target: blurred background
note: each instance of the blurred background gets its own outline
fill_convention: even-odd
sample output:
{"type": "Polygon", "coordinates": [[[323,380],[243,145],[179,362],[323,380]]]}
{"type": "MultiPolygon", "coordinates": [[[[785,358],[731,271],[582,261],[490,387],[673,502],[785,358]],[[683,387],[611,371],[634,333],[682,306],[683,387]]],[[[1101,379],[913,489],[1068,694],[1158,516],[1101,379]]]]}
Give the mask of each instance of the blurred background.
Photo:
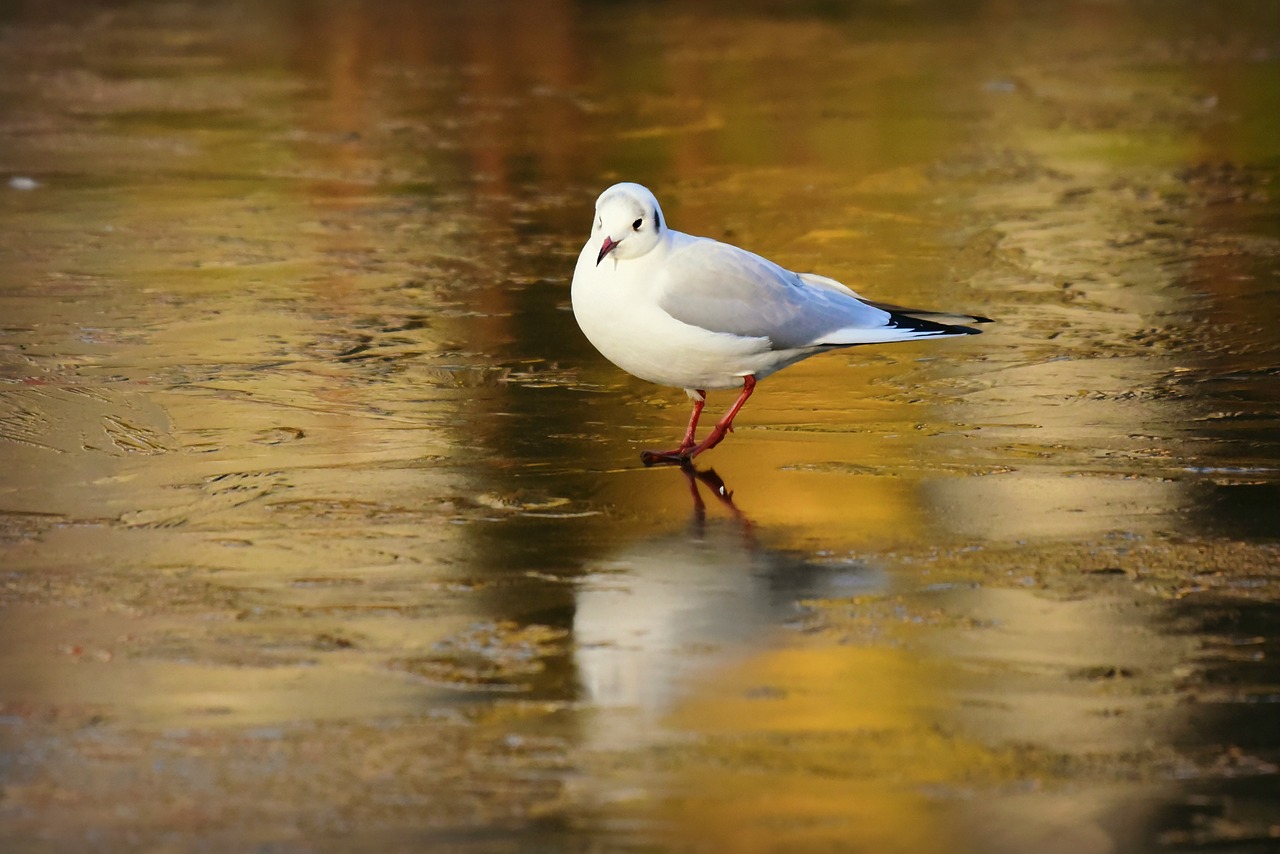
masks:
{"type": "Polygon", "coordinates": [[[1277,850],[1280,669],[1280,24],[1274,2],[823,0],[816,2],[367,2],[340,0],[0,2],[0,847],[15,851],[685,851],[1052,852],[1277,850]],[[569,311],[569,280],[599,191],[621,179],[649,185],[675,229],[734,242],[791,268],[833,276],[873,299],[992,316],[980,337],[835,352],[765,380],[721,447],[699,459],[700,475],[640,465],[639,451],[678,439],[688,415],[685,395],[625,376],[589,347],[569,311]]]}

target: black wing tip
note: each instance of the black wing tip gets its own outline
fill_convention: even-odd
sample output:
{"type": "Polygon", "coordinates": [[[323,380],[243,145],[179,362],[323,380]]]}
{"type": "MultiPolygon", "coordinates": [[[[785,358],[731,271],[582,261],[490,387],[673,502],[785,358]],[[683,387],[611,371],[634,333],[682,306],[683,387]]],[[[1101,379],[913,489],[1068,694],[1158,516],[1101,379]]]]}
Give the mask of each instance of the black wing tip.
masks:
{"type": "MultiPolygon", "coordinates": [[[[942,323],[913,315],[896,312],[891,312],[890,326],[894,328],[908,329],[924,333],[931,333],[935,335],[971,335],[982,334],[982,330],[967,326],[942,323]]],[[[988,318],[975,316],[967,318],[973,323],[989,323],[993,321],[988,318]]]]}
{"type": "Polygon", "coordinates": [[[940,336],[971,335],[978,335],[983,333],[983,330],[967,326],[957,325],[939,325],[943,328],[936,333],[940,336]]]}
{"type": "Polygon", "coordinates": [[[859,298],[864,304],[888,312],[890,316],[889,326],[896,328],[903,328],[938,334],[981,334],[981,330],[973,329],[964,325],[946,323],[939,319],[955,319],[978,324],[995,323],[993,319],[983,316],[908,308],[888,303],[875,302],[859,298]]]}

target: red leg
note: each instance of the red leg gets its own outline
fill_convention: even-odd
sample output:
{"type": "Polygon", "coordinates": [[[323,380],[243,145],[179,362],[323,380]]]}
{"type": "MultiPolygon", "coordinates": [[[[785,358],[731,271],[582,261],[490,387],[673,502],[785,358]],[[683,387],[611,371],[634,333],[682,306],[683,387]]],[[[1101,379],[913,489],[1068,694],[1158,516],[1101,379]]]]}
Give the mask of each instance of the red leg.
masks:
{"type": "Polygon", "coordinates": [[[748,374],[744,379],[743,390],[733,405],[727,413],[715,426],[710,434],[700,443],[691,449],[688,453],[688,459],[692,460],[697,455],[716,446],[732,431],[734,419],[752,393],[756,384],[755,378],[748,374]]]}
{"type": "Polygon", "coordinates": [[[696,428],[701,414],[706,402],[706,394],[705,390],[696,390],[698,397],[693,399],[691,415],[686,432],[679,447],[682,451],[694,446],[696,442],[695,438],[696,428]]]}
{"type": "Polygon", "coordinates": [[[668,451],[643,451],[641,455],[645,465],[651,465],[657,462],[680,462],[686,458],[685,453],[696,444],[695,435],[698,422],[706,401],[706,392],[702,390],[695,390],[698,396],[693,398],[691,415],[686,432],[678,448],[668,451]]]}
{"type": "Polygon", "coordinates": [[[686,464],[699,454],[716,446],[732,431],[734,419],[752,393],[756,384],[755,377],[748,375],[743,378],[743,390],[726,415],[716,424],[711,432],[700,444],[692,445],[697,418],[701,411],[703,401],[694,401],[694,415],[682,446],[674,451],[662,452],[642,451],[642,459],[647,466],[659,462],[673,462],[686,464]]]}

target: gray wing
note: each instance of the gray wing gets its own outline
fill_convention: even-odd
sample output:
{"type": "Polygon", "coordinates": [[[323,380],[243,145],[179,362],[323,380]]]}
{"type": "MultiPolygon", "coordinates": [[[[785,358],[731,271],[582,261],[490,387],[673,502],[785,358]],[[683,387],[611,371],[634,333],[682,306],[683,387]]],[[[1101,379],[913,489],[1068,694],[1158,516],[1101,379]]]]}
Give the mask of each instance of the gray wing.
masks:
{"type": "Polygon", "coordinates": [[[847,344],[851,329],[883,329],[890,321],[889,313],[865,303],[838,283],[816,277],[803,277],[746,250],[708,239],[695,239],[677,249],[663,264],[667,275],[658,305],[676,320],[715,332],[768,339],[775,350],[847,344]],[[841,331],[840,340],[827,337],[841,331]]]}

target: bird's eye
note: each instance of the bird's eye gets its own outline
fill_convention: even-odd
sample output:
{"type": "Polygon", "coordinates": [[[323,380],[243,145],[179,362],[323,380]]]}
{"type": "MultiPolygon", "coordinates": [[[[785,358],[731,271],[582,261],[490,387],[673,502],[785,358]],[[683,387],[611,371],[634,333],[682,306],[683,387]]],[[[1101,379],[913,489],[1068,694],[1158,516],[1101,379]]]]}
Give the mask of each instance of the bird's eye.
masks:
{"type": "Polygon", "coordinates": [[[633,223],[633,230],[638,230],[642,227],[643,223],[643,218],[637,218],[633,223]]]}

